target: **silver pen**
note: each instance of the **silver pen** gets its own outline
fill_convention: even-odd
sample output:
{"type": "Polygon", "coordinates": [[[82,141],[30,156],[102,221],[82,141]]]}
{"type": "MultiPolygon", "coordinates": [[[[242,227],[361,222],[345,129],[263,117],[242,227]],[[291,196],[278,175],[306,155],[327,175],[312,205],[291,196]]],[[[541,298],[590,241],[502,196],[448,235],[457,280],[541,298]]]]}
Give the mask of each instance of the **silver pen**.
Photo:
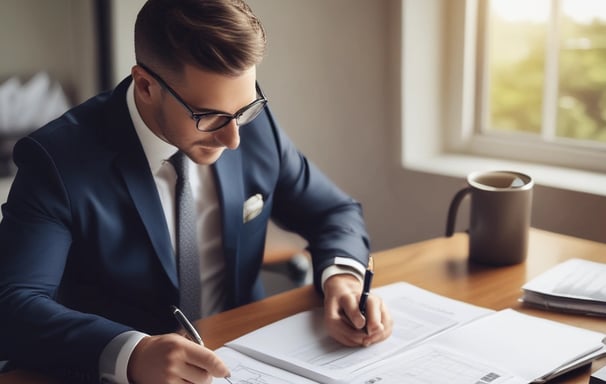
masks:
{"type": "MultiPolygon", "coordinates": [[[[174,315],[179,323],[185,330],[194,342],[202,346],[204,346],[203,340],[195,328],[192,324],[178,307],[172,306],[173,315],[174,315]]],[[[224,377],[227,382],[233,384],[229,377],[224,377]]]]}

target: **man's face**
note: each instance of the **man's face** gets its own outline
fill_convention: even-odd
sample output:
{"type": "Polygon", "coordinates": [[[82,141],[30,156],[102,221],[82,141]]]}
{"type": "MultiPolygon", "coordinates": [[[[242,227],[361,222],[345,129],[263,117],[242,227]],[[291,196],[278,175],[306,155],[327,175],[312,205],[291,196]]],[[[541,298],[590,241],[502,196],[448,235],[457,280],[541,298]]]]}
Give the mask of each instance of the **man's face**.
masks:
{"type": "MultiPolygon", "coordinates": [[[[148,112],[142,114],[145,122],[155,134],[167,142],[177,147],[195,162],[199,164],[211,164],[215,162],[226,148],[235,149],[240,145],[239,128],[235,119],[231,120],[227,125],[214,132],[201,132],[196,127],[196,123],[188,109],[173,96],[155,79],[147,73],[149,84],[149,103],[142,108],[148,112]]],[[[252,67],[238,76],[225,76],[201,70],[191,66],[186,66],[182,74],[177,77],[160,74],[166,83],[190,109],[197,113],[211,111],[218,111],[230,114],[235,113],[255,100],[257,95],[255,86],[256,74],[256,68],[252,67]]]]}

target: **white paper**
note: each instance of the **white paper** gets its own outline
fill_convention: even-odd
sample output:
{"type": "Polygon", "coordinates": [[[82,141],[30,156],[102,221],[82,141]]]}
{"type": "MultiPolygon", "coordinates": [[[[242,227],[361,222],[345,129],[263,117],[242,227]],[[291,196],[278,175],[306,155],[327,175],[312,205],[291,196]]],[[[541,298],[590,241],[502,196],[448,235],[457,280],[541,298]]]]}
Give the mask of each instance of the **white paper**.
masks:
{"type": "MultiPolygon", "coordinates": [[[[324,330],[322,309],[306,311],[261,328],[230,342],[226,346],[267,364],[320,383],[331,384],[442,384],[516,384],[542,380],[582,363],[586,363],[606,352],[602,342],[603,334],[523,314],[510,309],[497,312],[440,296],[405,283],[397,283],[372,291],[385,299],[394,320],[393,334],[388,340],[365,348],[347,348],[333,341],[324,330]]],[[[253,380],[252,375],[246,383],[273,383],[273,381],[253,380]]]]}
{"type": "Polygon", "coordinates": [[[474,362],[481,362],[491,366],[506,367],[511,372],[529,382],[536,380],[553,370],[603,347],[602,339],[605,336],[599,333],[568,325],[526,315],[510,309],[506,309],[485,317],[436,337],[432,342],[455,350],[460,354],[472,357],[474,362]]]}
{"type": "Polygon", "coordinates": [[[524,384],[528,382],[523,379],[519,378],[498,368],[493,367],[471,360],[467,357],[461,355],[455,351],[429,343],[417,347],[393,358],[359,375],[348,383],[353,384],[367,384],[371,383],[384,384],[487,384],[524,384]]]}
{"type": "Polygon", "coordinates": [[[537,292],[565,297],[591,300],[604,301],[606,304],[606,264],[602,263],[579,259],[570,259],[550,269],[524,285],[523,289],[537,292]]]}
{"type": "MultiPolygon", "coordinates": [[[[232,384],[312,384],[315,382],[280,369],[255,360],[234,350],[223,347],[215,351],[218,355],[229,368],[231,375],[229,378],[232,384]]],[[[226,384],[229,382],[223,378],[214,378],[212,383],[221,384],[226,384]]]]}
{"type": "Polygon", "coordinates": [[[405,283],[397,283],[373,291],[383,298],[389,308],[394,321],[393,335],[385,341],[366,348],[348,348],[337,343],[326,333],[323,324],[322,309],[303,312],[245,335],[226,345],[270,364],[283,367],[288,370],[317,381],[326,382],[341,380],[352,375],[357,371],[375,362],[386,358],[412,345],[429,337],[493,311],[443,297],[405,283]]]}

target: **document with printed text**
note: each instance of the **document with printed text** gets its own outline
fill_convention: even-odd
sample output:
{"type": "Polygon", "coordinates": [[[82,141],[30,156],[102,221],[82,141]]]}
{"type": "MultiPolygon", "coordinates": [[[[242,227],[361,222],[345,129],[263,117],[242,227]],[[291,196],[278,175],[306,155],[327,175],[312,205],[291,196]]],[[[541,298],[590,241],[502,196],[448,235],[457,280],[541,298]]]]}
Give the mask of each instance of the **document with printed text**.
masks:
{"type": "Polygon", "coordinates": [[[349,383],[360,384],[418,383],[513,384],[545,380],[545,377],[561,373],[561,369],[588,362],[605,353],[602,334],[522,314],[513,310],[495,311],[444,297],[402,282],[374,289],[373,294],[380,295],[389,307],[394,321],[393,335],[386,341],[364,348],[348,348],[337,343],[328,336],[323,327],[321,309],[306,311],[268,325],[232,341],[217,351],[232,368],[232,376],[240,372],[234,383],[272,383],[283,372],[284,376],[281,382],[302,383],[313,382],[331,384],[349,383]]]}

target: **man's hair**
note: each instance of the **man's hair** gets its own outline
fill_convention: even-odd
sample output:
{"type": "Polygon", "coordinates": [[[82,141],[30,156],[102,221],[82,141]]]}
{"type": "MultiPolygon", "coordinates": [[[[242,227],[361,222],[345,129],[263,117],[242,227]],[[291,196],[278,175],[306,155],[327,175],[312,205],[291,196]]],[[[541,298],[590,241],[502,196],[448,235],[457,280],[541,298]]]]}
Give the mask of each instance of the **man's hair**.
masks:
{"type": "Polygon", "coordinates": [[[168,70],[180,73],[186,63],[208,71],[225,75],[235,76],[261,62],[264,54],[266,42],[263,26],[247,4],[241,0],[148,0],[139,12],[135,25],[135,53],[137,62],[152,66],[164,67],[168,70]]]}

